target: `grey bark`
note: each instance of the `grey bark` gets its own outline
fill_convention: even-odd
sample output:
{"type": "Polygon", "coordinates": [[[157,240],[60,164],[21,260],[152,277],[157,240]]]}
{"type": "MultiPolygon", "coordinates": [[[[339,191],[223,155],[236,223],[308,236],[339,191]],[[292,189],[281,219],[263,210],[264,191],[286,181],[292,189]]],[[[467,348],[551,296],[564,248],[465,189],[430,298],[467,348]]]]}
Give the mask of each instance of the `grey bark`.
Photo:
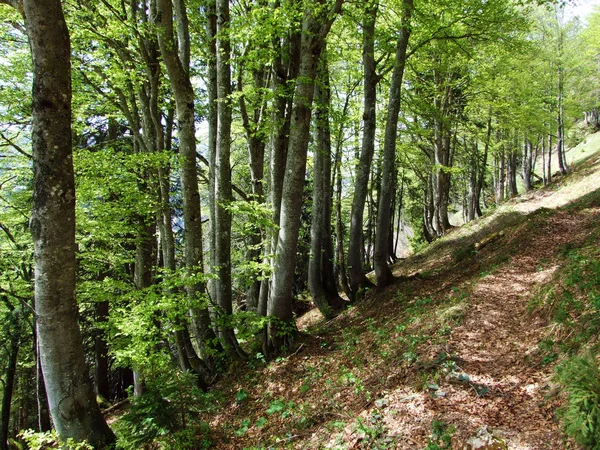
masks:
{"type": "Polygon", "coordinates": [[[315,90],[315,112],[316,146],[314,154],[313,181],[313,196],[311,230],[311,243],[308,276],[308,284],[313,301],[325,318],[329,319],[343,308],[343,302],[338,293],[333,272],[333,266],[332,262],[333,254],[331,235],[331,218],[332,200],[331,177],[331,138],[329,118],[329,112],[331,96],[329,81],[329,73],[326,53],[322,53],[315,90]]]}
{"type": "MultiPolygon", "coordinates": [[[[207,144],[208,152],[209,188],[208,192],[209,206],[209,255],[211,268],[215,266],[215,251],[217,230],[215,217],[216,213],[215,188],[215,168],[218,125],[217,94],[217,49],[216,45],[217,27],[216,0],[208,0],[206,3],[206,28],[207,50],[208,54],[207,59],[207,78],[206,82],[207,88],[208,118],[207,116],[208,128],[208,140],[207,144]]],[[[215,281],[211,279],[208,283],[209,294],[211,299],[216,299],[215,281]]]]}
{"type": "MultiPolygon", "coordinates": [[[[173,23],[173,10],[171,0],[157,0],[157,22],[159,29],[157,33],[160,50],[167,70],[172,90],[175,98],[178,130],[181,180],[183,201],[185,266],[191,275],[203,270],[201,209],[197,178],[194,112],[194,93],[189,74],[189,67],[184,66],[177,52],[174,36],[173,23]]],[[[187,284],[186,289],[191,302],[190,312],[193,329],[193,335],[202,353],[202,357],[210,370],[214,369],[210,346],[215,338],[208,309],[205,305],[197,304],[199,298],[205,291],[206,286],[200,282],[187,284]]]]}
{"type": "Polygon", "coordinates": [[[277,351],[291,343],[295,334],[292,306],[293,302],[292,292],[298,236],[310,127],[311,111],[314,93],[314,84],[318,62],[325,40],[337,13],[341,10],[342,0],[337,0],[330,11],[325,1],[321,2],[317,8],[307,8],[304,13],[302,33],[299,71],[294,94],[294,101],[285,174],[282,195],[278,238],[270,290],[270,299],[267,314],[275,318],[269,323],[267,349],[277,351]],[[317,12],[319,16],[314,16],[312,12],[317,12]]]}
{"type": "Polygon", "coordinates": [[[230,154],[231,146],[231,132],[232,112],[230,96],[231,92],[231,71],[229,61],[231,54],[231,47],[229,39],[229,24],[230,20],[229,5],[229,0],[217,0],[217,106],[218,118],[217,141],[215,165],[215,223],[216,231],[214,265],[213,269],[217,274],[215,290],[219,319],[217,323],[218,335],[225,349],[229,355],[235,358],[243,357],[243,353],[239,347],[233,328],[229,324],[229,317],[233,314],[232,301],[231,250],[231,228],[232,222],[231,213],[228,208],[232,200],[230,154]]]}
{"type": "Polygon", "coordinates": [[[84,356],[81,333],[77,321],[78,309],[75,297],[75,191],[72,152],[71,113],[70,42],[60,0],[24,0],[26,26],[33,57],[33,150],[34,182],[31,227],[34,242],[35,262],[35,286],[37,329],[42,367],[51,414],[55,427],[63,440],[71,438],[78,442],[87,441],[96,448],[103,448],[114,442],[115,437],[103,418],[95,398],[84,356]]]}
{"type": "Polygon", "coordinates": [[[375,25],[378,9],[378,2],[366,4],[363,22],[363,61],[364,83],[363,127],[362,148],[356,174],[355,187],[351,212],[350,235],[348,250],[348,272],[350,291],[354,301],[363,289],[374,285],[366,278],[363,267],[364,261],[363,257],[364,251],[363,217],[368,189],[368,183],[375,147],[376,121],[376,90],[378,82],[378,77],[376,73],[375,50],[375,25]]]}
{"type": "Polygon", "coordinates": [[[407,49],[411,31],[410,23],[413,10],[413,0],[402,0],[402,20],[400,32],[396,48],[394,68],[391,81],[385,131],[381,189],[377,214],[376,236],[374,254],[374,264],[377,283],[378,288],[382,288],[390,284],[394,279],[388,263],[388,244],[390,231],[390,204],[392,199],[394,182],[393,178],[396,152],[396,143],[398,120],[400,109],[401,89],[406,61],[407,49]]]}

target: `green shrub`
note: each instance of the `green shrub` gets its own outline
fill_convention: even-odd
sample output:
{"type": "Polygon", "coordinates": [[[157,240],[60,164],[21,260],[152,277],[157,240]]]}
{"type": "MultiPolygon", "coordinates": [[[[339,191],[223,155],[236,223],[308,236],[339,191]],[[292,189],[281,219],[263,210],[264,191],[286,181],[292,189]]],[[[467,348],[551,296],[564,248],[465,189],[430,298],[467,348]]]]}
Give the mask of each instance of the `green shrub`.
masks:
{"type": "Polygon", "coordinates": [[[560,411],[566,434],[587,449],[600,450],[600,369],[594,356],[589,353],[581,357],[577,356],[572,358],[558,366],[556,370],[556,379],[563,387],[567,395],[567,405],[560,411]]]}
{"type": "Polygon", "coordinates": [[[61,442],[56,431],[52,430],[47,432],[36,432],[33,430],[23,430],[18,436],[26,442],[28,450],[43,450],[61,448],[64,450],[91,450],[94,448],[85,442],[76,442],[72,439],[69,439],[65,442],[61,442]]]}
{"type": "Polygon", "coordinates": [[[169,379],[162,378],[154,383],[147,385],[144,394],[139,397],[133,399],[129,412],[121,417],[114,427],[118,438],[117,447],[126,450],[136,450],[152,444],[164,449],[200,449],[207,448],[211,445],[209,425],[197,419],[199,413],[207,409],[207,402],[213,403],[203,397],[211,395],[202,393],[195,385],[193,378],[184,374],[180,374],[169,379]]]}

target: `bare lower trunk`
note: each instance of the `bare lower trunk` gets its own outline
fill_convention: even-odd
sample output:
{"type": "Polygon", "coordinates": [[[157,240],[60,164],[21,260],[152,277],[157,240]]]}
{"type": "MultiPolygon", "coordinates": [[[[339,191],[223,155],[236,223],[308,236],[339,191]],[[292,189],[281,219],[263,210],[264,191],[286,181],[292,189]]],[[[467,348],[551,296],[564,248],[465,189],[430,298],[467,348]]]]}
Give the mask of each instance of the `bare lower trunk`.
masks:
{"type": "Polygon", "coordinates": [[[375,271],[378,288],[383,288],[392,282],[393,276],[388,264],[388,244],[390,231],[390,205],[393,193],[394,180],[393,179],[396,151],[397,126],[400,109],[400,95],[406,60],[407,48],[411,30],[410,24],[413,7],[413,0],[403,0],[402,23],[396,49],[394,70],[392,76],[386,122],[385,133],[381,188],[377,219],[377,226],[374,259],[375,271]]]}
{"type": "Polygon", "coordinates": [[[375,50],[375,23],[378,7],[376,2],[371,6],[367,5],[363,22],[363,56],[364,78],[364,92],[363,129],[362,148],[356,174],[355,187],[351,212],[350,235],[348,251],[348,264],[350,289],[354,300],[364,288],[372,285],[365,275],[363,268],[364,241],[363,230],[363,217],[368,190],[368,183],[375,146],[376,120],[376,88],[379,80],[376,73],[375,50]]]}
{"type": "Polygon", "coordinates": [[[35,253],[35,288],[37,328],[42,367],[51,414],[56,428],[62,439],[71,438],[79,442],[84,440],[98,448],[104,448],[116,439],[102,416],[95,398],[84,356],[81,333],[78,324],[78,308],[75,297],[75,192],[71,134],[71,92],[69,35],[59,0],[24,0],[24,6],[26,27],[33,56],[33,160],[34,174],[33,205],[31,223],[35,253]]]}
{"type": "Polygon", "coordinates": [[[337,292],[333,274],[331,239],[331,144],[329,116],[330,99],[329,74],[325,53],[321,60],[318,81],[315,88],[315,100],[317,105],[315,113],[316,133],[316,146],[314,158],[313,191],[313,199],[311,229],[311,248],[309,265],[308,282],[312,298],[315,304],[326,318],[330,318],[343,307],[343,303],[337,292]]]}

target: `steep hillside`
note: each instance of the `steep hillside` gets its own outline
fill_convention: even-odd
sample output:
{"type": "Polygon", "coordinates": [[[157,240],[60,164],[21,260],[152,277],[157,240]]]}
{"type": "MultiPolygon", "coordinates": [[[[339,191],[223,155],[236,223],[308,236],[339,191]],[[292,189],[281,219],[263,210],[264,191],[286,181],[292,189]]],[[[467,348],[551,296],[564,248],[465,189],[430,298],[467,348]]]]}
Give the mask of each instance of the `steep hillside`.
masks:
{"type": "Polygon", "coordinates": [[[586,292],[595,292],[600,271],[593,263],[598,255],[600,212],[600,157],[587,146],[571,150],[585,154],[574,172],[549,186],[514,199],[486,217],[457,229],[425,250],[397,264],[395,274],[399,281],[382,292],[372,293],[363,301],[330,322],[323,322],[315,309],[298,321],[303,332],[298,346],[291,354],[267,364],[258,357],[251,368],[223,380],[214,401],[219,403],[203,417],[213,428],[212,438],[217,448],[279,448],[315,449],[386,448],[411,449],[461,448],[476,435],[497,443],[495,448],[527,449],[559,449],[567,445],[555,410],[565,399],[552,381],[555,365],[594,341],[594,310],[586,299],[586,292]]]}

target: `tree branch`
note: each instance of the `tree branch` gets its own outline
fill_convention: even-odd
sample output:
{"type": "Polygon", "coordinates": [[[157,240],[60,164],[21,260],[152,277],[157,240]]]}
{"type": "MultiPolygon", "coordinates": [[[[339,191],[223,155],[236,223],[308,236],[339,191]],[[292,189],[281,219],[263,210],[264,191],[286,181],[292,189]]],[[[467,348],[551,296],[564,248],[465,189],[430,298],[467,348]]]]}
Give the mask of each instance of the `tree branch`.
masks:
{"type": "MultiPolygon", "coordinates": [[[[29,153],[24,150],[17,144],[9,138],[2,132],[0,132],[0,137],[1,137],[15,150],[25,156],[29,159],[32,159],[32,154],[29,153]]],[[[0,0],[1,4],[2,0],[0,0]]]]}

